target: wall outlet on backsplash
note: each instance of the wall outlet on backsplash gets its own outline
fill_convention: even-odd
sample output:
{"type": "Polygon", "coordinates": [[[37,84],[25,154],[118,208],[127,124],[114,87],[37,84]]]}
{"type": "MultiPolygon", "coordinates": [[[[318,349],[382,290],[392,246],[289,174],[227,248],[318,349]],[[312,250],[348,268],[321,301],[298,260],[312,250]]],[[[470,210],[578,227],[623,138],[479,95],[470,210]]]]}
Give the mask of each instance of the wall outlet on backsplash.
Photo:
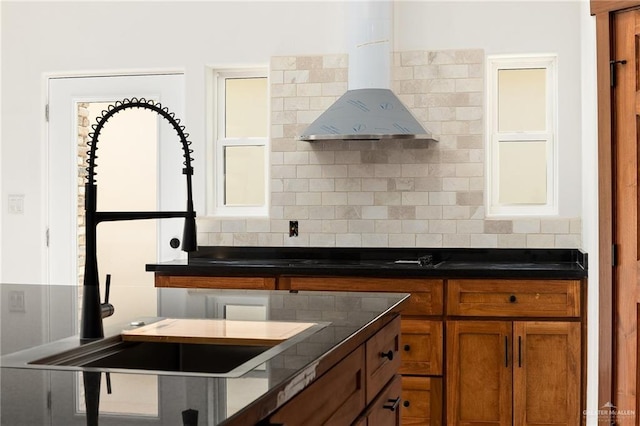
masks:
{"type": "Polygon", "coordinates": [[[298,221],[289,221],[289,237],[297,237],[298,235],[298,221]]]}

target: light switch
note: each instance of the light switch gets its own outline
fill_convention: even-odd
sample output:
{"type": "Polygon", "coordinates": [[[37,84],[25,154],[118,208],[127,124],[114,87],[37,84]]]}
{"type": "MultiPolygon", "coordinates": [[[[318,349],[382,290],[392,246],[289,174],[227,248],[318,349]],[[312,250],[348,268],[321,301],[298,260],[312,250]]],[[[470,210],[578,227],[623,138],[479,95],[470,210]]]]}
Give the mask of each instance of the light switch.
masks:
{"type": "Polygon", "coordinates": [[[8,213],[11,214],[20,214],[20,215],[24,214],[24,194],[10,194],[8,197],[8,213]]]}
{"type": "Polygon", "coordinates": [[[25,298],[24,291],[9,291],[9,312],[25,312],[25,298]]]}

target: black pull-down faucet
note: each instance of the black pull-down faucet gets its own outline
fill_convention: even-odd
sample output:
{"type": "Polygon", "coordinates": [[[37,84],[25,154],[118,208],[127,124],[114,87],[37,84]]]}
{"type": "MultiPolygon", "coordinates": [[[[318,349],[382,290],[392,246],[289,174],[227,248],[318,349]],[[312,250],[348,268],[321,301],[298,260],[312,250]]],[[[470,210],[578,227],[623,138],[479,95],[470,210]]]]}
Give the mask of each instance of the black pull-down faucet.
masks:
{"type": "Polygon", "coordinates": [[[182,246],[182,251],[191,252],[197,250],[195,213],[193,205],[192,190],[192,181],[193,169],[191,165],[191,143],[187,139],[189,134],[184,132],[185,127],[180,125],[180,120],[165,107],[151,100],[133,98],[119,101],[104,110],[93,126],[88,154],[87,181],[85,185],[85,199],[86,251],[83,288],[83,301],[81,315],[81,328],[80,337],[84,340],[104,338],[103,319],[113,314],[113,306],[106,301],[103,305],[100,300],[99,279],[97,263],[96,228],[99,223],[105,221],[122,221],[129,220],[175,218],[185,217],[182,246]],[[183,172],[186,176],[187,186],[187,211],[143,212],[97,212],[97,186],[95,182],[96,153],[99,136],[104,124],[113,116],[124,109],[141,108],[154,111],[168,121],[176,131],[182,145],[184,160],[183,172]]]}

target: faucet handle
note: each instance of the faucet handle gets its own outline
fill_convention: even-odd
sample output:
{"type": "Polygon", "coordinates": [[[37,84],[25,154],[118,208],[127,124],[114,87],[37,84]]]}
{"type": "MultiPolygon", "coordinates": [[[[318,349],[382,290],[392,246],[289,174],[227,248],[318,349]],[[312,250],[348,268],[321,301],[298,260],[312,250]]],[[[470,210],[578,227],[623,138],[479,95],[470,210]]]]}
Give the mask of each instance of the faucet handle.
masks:
{"type": "Polygon", "coordinates": [[[106,277],[105,302],[101,304],[101,313],[102,319],[113,315],[115,309],[113,305],[109,303],[110,288],[111,282],[111,275],[107,273],[106,277]]]}
{"type": "Polygon", "coordinates": [[[105,292],[105,302],[103,303],[108,304],[109,302],[110,289],[111,281],[111,274],[107,274],[106,276],[106,280],[105,287],[106,285],[105,292]]]}

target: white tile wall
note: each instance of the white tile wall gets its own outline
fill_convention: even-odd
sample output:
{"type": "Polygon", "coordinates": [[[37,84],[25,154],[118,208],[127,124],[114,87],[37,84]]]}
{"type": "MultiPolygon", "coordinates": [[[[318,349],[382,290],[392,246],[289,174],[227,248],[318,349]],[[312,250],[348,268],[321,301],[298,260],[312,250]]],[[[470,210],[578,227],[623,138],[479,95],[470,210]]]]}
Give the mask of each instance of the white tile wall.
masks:
{"type": "Polygon", "coordinates": [[[337,141],[309,143],[295,140],[297,135],[347,89],[348,56],[342,55],[273,57],[270,64],[271,102],[271,215],[269,219],[251,220],[199,218],[200,244],[230,245],[349,247],[432,247],[579,248],[581,244],[581,218],[541,218],[487,219],[484,212],[484,51],[464,50],[395,52],[393,56],[392,89],[419,120],[434,133],[439,143],[408,141],[353,142],[337,141]],[[288,220],[299,220],[299,236],[294,238],[288,236],[288,220]]]}

